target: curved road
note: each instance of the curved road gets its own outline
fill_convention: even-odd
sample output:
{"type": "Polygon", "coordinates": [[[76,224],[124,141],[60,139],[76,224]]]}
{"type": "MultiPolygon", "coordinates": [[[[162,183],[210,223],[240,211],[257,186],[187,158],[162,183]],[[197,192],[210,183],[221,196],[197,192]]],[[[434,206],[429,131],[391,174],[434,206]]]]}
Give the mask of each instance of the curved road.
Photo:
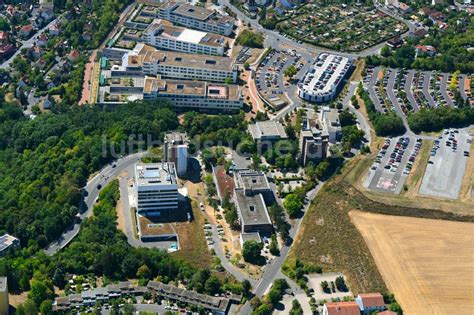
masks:
{"type": "MultiPolygon", "coordinates": [[[[100,190],[96,187],[100,184],[103,187],[109,183],[125,169],[138,161],[147,152],[140,152],[119,159],[112,164],[110,164],[105,167],[88,182],[84,189],[84,199],[80,206],[80,210],[86,209],[79,214],[81,221],[86,218],[91,216],[94,203],[99,194],[100,190]]],[[[52,243],[45,249],[45,253],[50,256],[54,254],[66,246],[80,231],[80,222],[76,222],[69,230],[65,231],[59,239],[52,243]]]]}

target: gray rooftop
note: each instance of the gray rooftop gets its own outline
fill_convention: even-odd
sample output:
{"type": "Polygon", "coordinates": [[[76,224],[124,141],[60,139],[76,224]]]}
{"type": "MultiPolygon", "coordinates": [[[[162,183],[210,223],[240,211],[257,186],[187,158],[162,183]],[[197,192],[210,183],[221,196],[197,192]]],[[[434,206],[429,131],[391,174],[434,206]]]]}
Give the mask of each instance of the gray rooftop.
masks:
{"type": "Polygon", "coordinates": [[[260,243],[262,242],[260,235],[258,232],[253,232],[249,233],[241,233],[242,244],[248,241],[256,241],[260,243]]]}
{"type": "Polygon", "coordinates": [[[254,190],[270,189],[266,176],[263,172],[257,171],[252,171],[248,170],[250,171],[241,171],[238,173],[239,183],[240,187],[245,189],[254,190]]]}
{"type": "Polygon", "coordinates": [[[248,125],[248,130],[252,136],[254,140],[263,140],[271,138],[272,139],[286,139],[287,135],[282,124],[276,121],[259,121],[254,124],[248,125]]]}
{"type": "Polygon", "coordinates": [[[188,143],[188,139],[186,133],[174,131],[175,132],[166,133],[165,136],[165,142],[176,145],[188,143]]]}
{"type": "Polygon", "coordinates": [[[176,177],[176,173],[174,163],[165,162],[161,163],[137,163],[135,166],[135,172],[136,180],[139,186],[156,185],[167,185],[165,184],[173,185],[177,184],[176,177]]]}
{"type": "Polygon", "coordinates": [[[176,7],[173,12],[177,14],[201,21],[205,21],[211,17],[214,13],[214,12],[205,8],[200,7],[191,5],[189,4],[183,3],[176,7]]]}
{"type": "Polygon", "coordinates": [[[244,190],[239,188],[234,190],[237,205],[243,225],[260,225],[271,224],[271,222],[262,194],[257,194],[253,196],[249,196],[245,195],[244,190]]]}

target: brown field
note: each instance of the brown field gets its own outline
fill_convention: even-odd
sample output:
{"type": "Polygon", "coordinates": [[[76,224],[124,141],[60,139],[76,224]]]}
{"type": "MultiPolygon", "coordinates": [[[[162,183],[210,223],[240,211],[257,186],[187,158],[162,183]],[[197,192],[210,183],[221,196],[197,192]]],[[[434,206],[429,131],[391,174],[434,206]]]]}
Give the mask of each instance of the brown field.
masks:
{"type": "Polygon", "coordinates": [[[389,290],[394,293],[397,300],[403,308],[405,314],[474,314],[474,223],[468,223],[438,220],[384,215],[357,211],[351,211],[349,215],[367,243],[377,266],[389,290]]]}

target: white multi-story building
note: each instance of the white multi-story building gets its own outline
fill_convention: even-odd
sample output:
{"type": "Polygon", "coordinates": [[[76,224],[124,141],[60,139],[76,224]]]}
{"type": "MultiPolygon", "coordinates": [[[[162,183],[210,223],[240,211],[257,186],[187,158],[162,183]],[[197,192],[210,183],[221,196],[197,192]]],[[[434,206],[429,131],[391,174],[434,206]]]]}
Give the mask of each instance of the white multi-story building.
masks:
{"type": "Polygon", "coordinates": [[[154,47],[161,49],[187,53],[198,54],[221,56],[225,56],[226,44],[228,41],[225,37],[220,35],[168,25],[161,22],[162,21],[157,21],[144,30],[142,37],[144,42],[154,47]]]}
{"type": "Polygon", "coordinates": [[[136,48],[131,52],[126,54],[122,57],[122,66],[116,65],[112,67],[111,74],[113,76],[133,75],[140,74],[152,76],[160,75],[163,79],[175,79],[196,80],[216,82],[225,82],[231,80],[234,84],[238,78],[238,68],[234,63],[233,59],[226,57],[203,55],[194,55],[178,52],[164,51],[160,51],[150,46],[142,44],[138,44],[136,48]]]}
{"type": "Polygon", "coordinates": [[[187,27],[207,32],[210,32],[227,36],[231,36],[236,22],[234,18],[220,14],[217,11],[195,6],[186,3],[164,2],[157,5],[146,5],[142,8],[141,15],[169,20],[174,23],[187,27]]]}
{"type": "Polygon", "coordinates": [[[320,121],[322,122],[323,128],[328,137],[330,143],[335,143],[342,138],[342,127],[340,123],[339,116],[337,109],[325,106],[321,108],[320,115],[320,121]]]}
{"type": "Polygon", "coordinates": [[[172,132],[165,134],[164,143],[164,153],[166,162],[171,162],[175,164],[178,176],[186,175],[185,174],[187,170],[188,160],[188,148],[189,144],[188,139],[186,133],[178,132],[172,132]]]}
{"type": "Polygon", "coordinates": [[[298,84],[298,95],[303,99],[312,102],[321,103],[330,101],[334,99],[342,86],[342,83],[344,79],[350,72],[352,65],[352,59],[338,55],[325,53],[321,53],[316,59],[312,67],[308,71],[298,84]]]}
{"type": "Polygon", "coordinates": [[[143,99],[157,99],[161,98],[169,100],[174,108],[187,109],[202,111],[213,111],[220,112],[237,111],[241,109],[243,105],[243,100],[240,87],[236,85],[216,85],[201,81],[164,80],[153,77],[146,77],[144,82],[143,95],[143,99]]]}
{"type": "Polygon", "coordinates": [[[178,187],[174,162],[173,163],[162,162],[164,163],[157,163],[145,164],[141,163],[135,165],[135,179],[136,183],[135,188],[135,193],[137,204],[137,214],[145,216],[159,216],[164,212],[174,211],[178,209],[178,187]]]}

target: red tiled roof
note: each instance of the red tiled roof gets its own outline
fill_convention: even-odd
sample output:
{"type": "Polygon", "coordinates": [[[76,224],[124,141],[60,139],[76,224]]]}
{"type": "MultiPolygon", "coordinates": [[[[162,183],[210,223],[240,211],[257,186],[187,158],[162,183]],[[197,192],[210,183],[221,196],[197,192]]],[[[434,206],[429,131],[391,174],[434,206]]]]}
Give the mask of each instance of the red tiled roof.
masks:
{"type": "Polygon", "coordinates": [[[76,50],[72,50],[68,55],[68,57],[74,59],[79,57],[80,55],[80,53],[76,50]]]}
{"type": "Polygon", "coordinates": [[[222,197],[227,193],[231,196],[232,196],[234,188],[234,181],[232,177],[226,174],[225,168],[221,166],[216,166],[215,169],[215,175],[217,180],[217,184],[219,192],[222,197]]]}
{"type": "Polygon", "coordinates": [[[343,302],[327,303],[325,304],[328,311],[328,315],[360,315],[360,311],[358,305],[353,301],[349,302],[343,302]]]}
{"type": "Polygon", "coordinates": [[[397,315],[397,313],[392,311],[387,310],[385,311],[379,312],[378,315],[397,315]]]}
{"type": "Polygon", "coordinates": [[[26,26],[21,27],[21,31],[24,32],[31,32],[33,28],[34,27],[30,24],[28,25],[24,25],[26,26]]]}
{"type": "Polygon", "coordinates": [[[421,50],[424,53],[430,52],[434,53],[436,52],[436,48],[432,46],[426,45],[417,45],[416,48],[417,50],[421,50]]]}
{"type": "Polygon", "coordinates": [[[364,308],[369,307],[380,307],[385,305],[382,295],[379,293],[367,293],[363,294],[359,294],[360,299],[361,298],[364,308]]]}

